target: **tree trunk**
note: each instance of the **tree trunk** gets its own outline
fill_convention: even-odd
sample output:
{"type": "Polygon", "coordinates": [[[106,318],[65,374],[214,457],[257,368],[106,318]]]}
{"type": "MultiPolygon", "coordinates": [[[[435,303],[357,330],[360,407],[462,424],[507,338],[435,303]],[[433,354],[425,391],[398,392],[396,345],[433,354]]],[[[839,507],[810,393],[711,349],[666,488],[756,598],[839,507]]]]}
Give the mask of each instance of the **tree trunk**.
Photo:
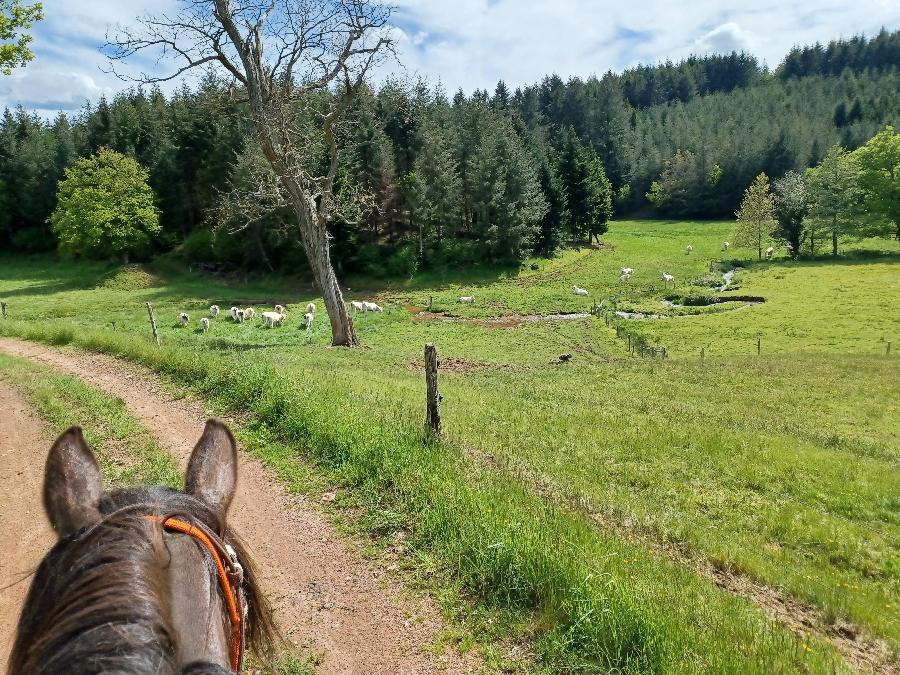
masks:
{"type": "Polygon", "coordinates": [[[263,152],[290,197],[291,204],[298,220],[301,241],[316,282],[323,295],[324,304],[330,321],[332,332],[332,346],[344,346],[351,347],[360,346],[352,320],[347,310],[330,258],[329,236],[326,225],[319,212],[315,197],[306,195],[302,188],[294,178],[283,160],[276,152],[271,132],[261,121],[256,121],[258,134],[263,152]]]}
{"type": "Polygon", "coordinates": [[[310,266],[323,297],[324,304],[330,321],[332,332],[332,346],[345,346],[350,347],[359,346],[359,342],[352,319],[347,311],[339,285],[331,263],[327,231],[324,224],[317,224],[304,230],[304,220],[301,219],[301,236],[310,266]]]}

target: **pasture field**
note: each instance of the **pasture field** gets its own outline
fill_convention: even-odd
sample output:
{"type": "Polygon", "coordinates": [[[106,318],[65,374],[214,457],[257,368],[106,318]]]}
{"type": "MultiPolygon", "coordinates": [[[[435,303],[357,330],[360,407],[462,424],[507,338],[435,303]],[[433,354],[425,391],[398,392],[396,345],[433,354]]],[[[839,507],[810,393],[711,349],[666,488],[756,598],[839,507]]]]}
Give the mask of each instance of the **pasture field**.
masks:
{"type": "Polygon", "coordinates": [[[524,632],[547,670],[770,672],[801,669],[823,672],[861,666],[856,649],[896,662],[900,641],[900,288],[900,245],[887,240],[849,243],[840,259],[752,261],[744,250],[721,251],[730,223],[614,222],[599,248],[576,250],[514,270],[468,275],[423,275],[389,284],[350,279],[347,299],[378,299],[387,312],[356,317],[364,350],[330,349],[328,323],[321,309],[311,332],[298,327],[305,303],[318,300],[303,283],[285,279],[248,284],[201,278],[169,261],[147,270],[42,258],[0,259],[0,299],[9,303],[9,318],[0,321],[0,333],[105,351],[148,364],[227,409],[248,411],[259,438],[277,438],[342,483],[377,533],[409,530],[411,546],[436,560],[474,596],[490,606],[525,610],[532,619],[524,632]],[[422,348],[435,341],[442,359],[445,441],[422,445],[423,399],[422,348]],[[605,309],[659,314],[660,319],[612,320],[670,354],[667,360],[638,358],[602,317],[547,318],[543,315],[587,312],[603,299],[605,309]],[[206,336],[196,326],[213,301],[223,307],[288,305],[288,325],[271,330],[219,316],[206,336]],[[672,308],[660,302],[667,293],[739,298],[732,303],[672,308]],[[160,324],[163,348],[150,344],[145,302],[153,302],[160,324]],[[772,605],[802,608],[806,622],[771,621],[772,605]],[[719,294],[722,271],[736,268],[733,284],[719,294]],[[618,280],[620,266],[637,270],[627,285],[618,280]],[[663,289],[662,271],[676,276],[676,289],[663,289]],[[572,295],[572,284],[589,289],[588,299],[572,295]],[[176,323],[181,310],[192,316],[189,328],[176,323]],[[474,306],[455,302],[460,295],[475,295],[474,306]]]}

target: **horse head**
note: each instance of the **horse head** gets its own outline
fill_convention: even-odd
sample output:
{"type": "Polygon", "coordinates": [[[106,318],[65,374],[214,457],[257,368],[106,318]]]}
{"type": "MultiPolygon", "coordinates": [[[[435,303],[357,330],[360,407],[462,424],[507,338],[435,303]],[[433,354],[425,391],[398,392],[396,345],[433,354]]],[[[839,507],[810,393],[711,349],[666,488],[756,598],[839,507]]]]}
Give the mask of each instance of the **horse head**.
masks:
{"type": "Polygon", "coordinates": [[[37,569],[25,601],[9,663],[9,672],[48,673],[128,672],[139,673],[226,673],[239,671],[245,645],[262,654],[269,654],[275,634],[270,610],[259,589],[255,569],[242,544],[227,525],[227,514],[237,486],[237,450],[233,435],[222,421],[211,419],[193,450],[187,468],[183,491],[161,486],[139,487],[105,492],[100,465],[78,427],[71,427],[54,442],[46,462],[43,493],[46,513],[59,539],[37,569]]]}

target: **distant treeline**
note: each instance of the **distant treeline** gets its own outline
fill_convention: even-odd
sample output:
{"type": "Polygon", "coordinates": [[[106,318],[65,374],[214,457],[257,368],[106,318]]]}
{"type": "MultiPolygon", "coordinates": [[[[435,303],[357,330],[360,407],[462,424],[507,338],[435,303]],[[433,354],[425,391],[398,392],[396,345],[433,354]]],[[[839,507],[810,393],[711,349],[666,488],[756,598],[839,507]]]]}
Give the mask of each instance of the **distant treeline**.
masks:
{"type": "MultiPolygon", "coordinates": [[[[451,96],[428,84],[389,82],[360,96],[340,137],[345,149],[338,177],[342,195],[356,206],[337,215],[333,227],[333,255],[339,271],[402,274],[420,267],[515,262],[530,253],[551,254],[561,242],[601,235],[613,211],[619,216],[655,207],[662,215],[680,217],[730,217],[748,185],[761,171],[773,178],[816,164],[834,144],[856,149],[889,122],[900,127],[900,32],[882,32],[872,39],[858,38],[792,51],[772,74],[746,54],[716,55],[565,82],[556,75],[512,92],[500,81],[493,93],[482,90],[451,96]]],[[[147,168],[161,212],[162,233],[156,251],[178,250],[192,259],[251,268],[302,269],[303,257],[288,210],[276,210],[263,218],[227,220],[215,206],[224,192],[252,193],[256,162],[246,107],[225,83],[210,74],[196,88],[165,97],[158,91],[129,91],[49,123],[21,109],[6,111],[0,124],[0,244],[22,250],[40,250],[56,246],[47,218],[54,209],[57,183],[74,160],[106,146],[130,155],[147,168]]]]}

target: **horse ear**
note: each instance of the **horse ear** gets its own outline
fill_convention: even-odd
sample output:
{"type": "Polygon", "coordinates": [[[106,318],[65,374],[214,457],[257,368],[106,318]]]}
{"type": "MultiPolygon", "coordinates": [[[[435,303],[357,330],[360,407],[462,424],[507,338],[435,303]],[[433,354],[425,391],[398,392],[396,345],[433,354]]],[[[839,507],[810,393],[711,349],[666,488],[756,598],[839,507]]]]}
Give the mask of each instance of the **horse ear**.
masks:
{"type": "Polygon", "coordinates": [[[81,428],[74,425],[61,435],[50,449],[45,467],[43,496],[45,509],[51,524],[59,537],[63,537],[100,520],[99,501],[103,491],[103,479],[99,463],[84,439],[81,428]]]}
{"type": "Polygon", "coordinates": [[[208,421],[204,431],[193,451],[189,460],[185,478],[185,492],[199,499],[214,510],[223,524],[236,488],[237,478],[237,449],[235,440],[229,428],[220,420],[213,418],[208,421]]]}

